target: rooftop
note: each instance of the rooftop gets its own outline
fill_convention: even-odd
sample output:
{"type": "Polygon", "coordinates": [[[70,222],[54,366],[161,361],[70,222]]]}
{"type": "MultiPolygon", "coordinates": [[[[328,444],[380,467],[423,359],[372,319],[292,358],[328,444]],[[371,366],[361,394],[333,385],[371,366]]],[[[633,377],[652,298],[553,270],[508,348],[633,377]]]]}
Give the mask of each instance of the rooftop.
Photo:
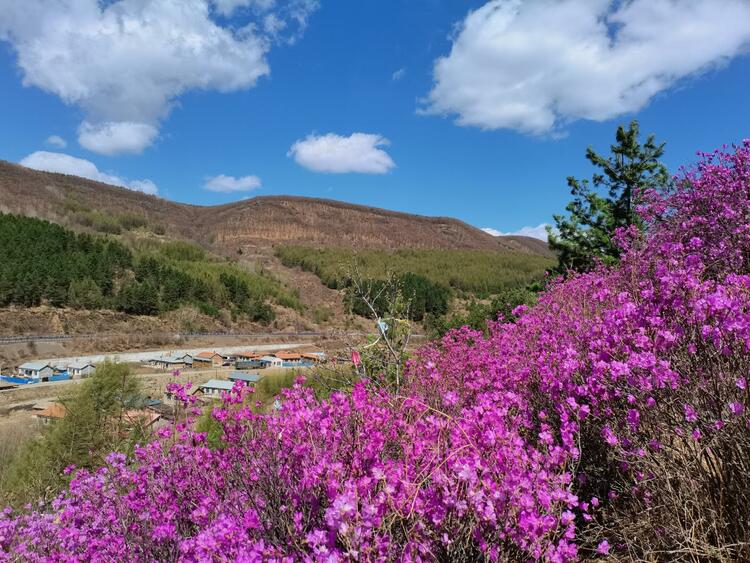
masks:
{"type": "Polygon", "coordinates": [[[59,403],[53,403],[43,410],[35,416],[47,418],[61,419],[65,417],[67,412],[65,406],[59,403]]]}
{"type": "Polygon", "coordinates": [[[301,354],[290,352],[285,352],[279,352],[275,354],[276,357],[283,360],[297,360],[301,358],[301,354]]]}
{"type": "Polygon", "coordinates": [[[234,371],[229,375],[229,379],[233,381],[243,381],[249,383],[257,383],[264,377],[256,373],[247,373],[238,371],[234,371]]]}
{"type": "Polygon", "coordinates": [[[213,379],[199,386],[202,389],[218,389],[226,391],[231,391],[234,385],[233,381],[219,380],[213,379]]]}
{"type": "Polygon", "coordinates": [[[47,367],[52,367],[46,362],[42,362],[39,361],[35,362],[28,362],[24,363],[19,366],[20,369],[29,370],[33,370],[38,371],[47,367]]]}
{"type": "Polygon", "coordinates": [[[201,352],[194,357],[197,358],[211,359],[215,356],[219,355],[220,356],[221,355],[216,352],[215,352],[203,351],[205,352],[201,352]]]}

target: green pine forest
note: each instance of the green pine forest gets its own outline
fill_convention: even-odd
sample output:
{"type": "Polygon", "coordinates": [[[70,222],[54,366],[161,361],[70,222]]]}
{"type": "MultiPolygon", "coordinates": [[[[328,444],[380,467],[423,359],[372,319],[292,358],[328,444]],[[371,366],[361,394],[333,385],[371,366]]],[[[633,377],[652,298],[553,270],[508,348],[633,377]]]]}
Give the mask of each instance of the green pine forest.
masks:
{"type": "Polygon", "coordinates": [[[0,213],[0,306],[18,305],[27,307],[45,304],[60,307],[66,306],[83,309],[112,309],[131,314],[156,315],[187,305],[195,306],[205,314],[216,316],[223,310],[231,313],[233,318],[243,317],[260,322],[270,322],[274,317],[272,303],[298,309],[302,307],[297,297],[269,275],[244,270],[239,264],[212,255],[196,245],[180,241],[166,241],[153,237],[122,239],[106,235],[78,233],[44,220],[0,213]]]}
{"type": "Polygon", "coordinates": [[[334,289],[344,289],[350,310],[358,315],[369,316],[370,312],[357,296],[351,279],[354,275],[362,280],[366,292],[377,297],[373,305],[379,315],[385,311],[393,296],[390,291],[383,291],[383,287],[395,286],[410,303],[409,318],[422,322],[432,335],[440,336],[450,329],[466,325],[479,330],[486,329],[486,320],[513,320],[512,310],[518,305],[534,303],[546,270],[555,265],[553,260],[518,252],[500,252],[461,250],[399,250],[390,252],[382,250],[318,249],[301,246],[285,246],[276,249],[276,254],[286,267],[297,267],[313,273],[327,286],[334,289]],[[457,297],[464,303],[463,311],[450,310],[457,297]]]}
{"type": "Polygon", "coordinates": [[[414,249],[390,251],[380,250],[356,250],[338,248],[318,249],[301,246],[286,246],[277,248],[276,253],[285,266],[298,267],[316,274],[327,287],[338,289],[347,287],[350,265],[355,265],[364,279],[384,279],[390,274],[415,274],[460,294],[470,294],[482,299],[512,288],[519,288],[543,277],[545,271],[556,263],[550,259],[518,252],[502,252],[471,250],[460,250],[414,249]]]}

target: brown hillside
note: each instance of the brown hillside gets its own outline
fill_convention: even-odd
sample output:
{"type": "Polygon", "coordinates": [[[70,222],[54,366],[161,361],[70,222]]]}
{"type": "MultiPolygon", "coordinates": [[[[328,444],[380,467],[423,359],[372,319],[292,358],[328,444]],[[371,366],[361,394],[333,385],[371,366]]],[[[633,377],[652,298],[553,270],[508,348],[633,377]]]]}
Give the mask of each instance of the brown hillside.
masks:
{"type": "Polygon", "coordinates": [[[36,171],[0,160],[0,211],[39,217],[65,224],[71,224],[71,212],[67,203],[73,198],[86,208],[113,214],[127,212],[142,215],[151,223],[163,226],[168,233],[205,244],[213,244],[227,251],[246,250],[281,244],[302,244],[326,247],[383,248],[430,248],[496,250],[514,250],[545,255],[551,254],[544,242],[524,237],[493,237],[456,219],[413,215],[329,200],[287,196],[258,197],[225,205],[205,207],[182,204],[73,176],[36,171]]]}

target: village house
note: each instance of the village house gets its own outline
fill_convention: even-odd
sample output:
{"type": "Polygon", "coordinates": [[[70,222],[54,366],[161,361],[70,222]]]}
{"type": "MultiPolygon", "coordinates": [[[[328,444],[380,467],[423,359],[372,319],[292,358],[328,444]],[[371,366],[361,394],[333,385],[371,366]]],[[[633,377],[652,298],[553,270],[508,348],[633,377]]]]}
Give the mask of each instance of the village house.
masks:
{"type": "Polygon", "coordinates": [[[235,356],[238,361],[242,360],[246,360],[259,359],[262,355],[255,352],[247,351],[235,353],[235,356]]]}
{"type": "Polygon", "coordinates": [[[259,361],[260,361],[261,367],[265,368],[272,367],[283,367],[283,360],[275,356],[262,356],[259,361]]]}
{"type": "Polygon", "coordinates": [[[282,367],[294,367],[299,366],[303,364],[302,357],[299,353],[285,351],[274,353],[274,356],[282,361],[282,367]]]}
{"type": "Polygon", "coordinates": [[[60,403],[53,403],[34,415],[35,418],[45,425],[56,422],[65,418],[67,411],[65,406],[60,403]]]}
{"type": "Polygon", "coordinates": [[[212,379],[198,387],[198,388],[194,393],[199,393],[207,397],[220,397],[221,393],[231,391],[234,385],[233,381],[220,380],[212,379]]]}
{"type": "Polygon", "coordinates": [[[263,379],[263,376],[255,373],[247,373],[239,371],[233,371],[229,376],[229,380],[232,382],[241,381],[247,384],[255,384],[259,382],[263,379]]]}
{"type": "Polygon", "coordinates": [[[150,359],[148,364],[161,369],[177,369],[181,367],[192,367],[193,363],[193,357],[189,354],[175,354],[177,355],[164,356],[150,359]]]}
{"type": "Polygon", "coordinates": [[[225,365],[225,358],[220,354],[214,351],[214,352],[205,351],[200,353],[193,357],[193,364],[200,364],[205,367],[206,366],[220,367],[225,365]]]}
{"type": "Polygon", "coordinates": [[[49,381],[49,378],[54,375],[54,368],[49,364],[45,362],[27,362],[18,366],[18,374],[23,377],[35,379],[42,381],[49,381]]]}
{"type": "Polygon", "coordinates": [[[300,354],[303,360],[307,360],[316,363],[320,363],[325,361],[326,357],[325,352],[304,352],[300,354]]]}
{"type": "Polygon", "coordinates": [[[67,371],[70,377],[74,379],[78,379],[87,377],[93,374],[96,368],[92,363],[85,361],[77,361],[72,363],[67,366],[67,371]]]}

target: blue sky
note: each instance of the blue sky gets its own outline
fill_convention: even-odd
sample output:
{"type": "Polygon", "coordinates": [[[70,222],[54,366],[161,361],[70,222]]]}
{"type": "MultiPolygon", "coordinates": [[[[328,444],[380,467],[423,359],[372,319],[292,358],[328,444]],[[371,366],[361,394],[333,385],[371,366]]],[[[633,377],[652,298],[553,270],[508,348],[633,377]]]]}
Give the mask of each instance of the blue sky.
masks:
{"type": "Polygon", "coordinates": [[[750,4],[745,0],[717,0],[708,4],[676,0],[534,0],[522,1],[384,0],[125,0],[102,2],[91,0],[0,0],[0,158],[36,167],[80,173],[187,203],[216,204],[257,195],[289,194],[330,198],[420,214],[454,216],[476,226],[510,232],[547,222],[568,202],[567,175],[588,176],[591,170],[583,156],[588,144],[605,151],[617,125],[636,117],[644,130],[667,142],[666,162],[672,169],[694,160],[696,150],[709,150],[750,136],[750,110],[746,102],[750,81],[750,4]]]}

